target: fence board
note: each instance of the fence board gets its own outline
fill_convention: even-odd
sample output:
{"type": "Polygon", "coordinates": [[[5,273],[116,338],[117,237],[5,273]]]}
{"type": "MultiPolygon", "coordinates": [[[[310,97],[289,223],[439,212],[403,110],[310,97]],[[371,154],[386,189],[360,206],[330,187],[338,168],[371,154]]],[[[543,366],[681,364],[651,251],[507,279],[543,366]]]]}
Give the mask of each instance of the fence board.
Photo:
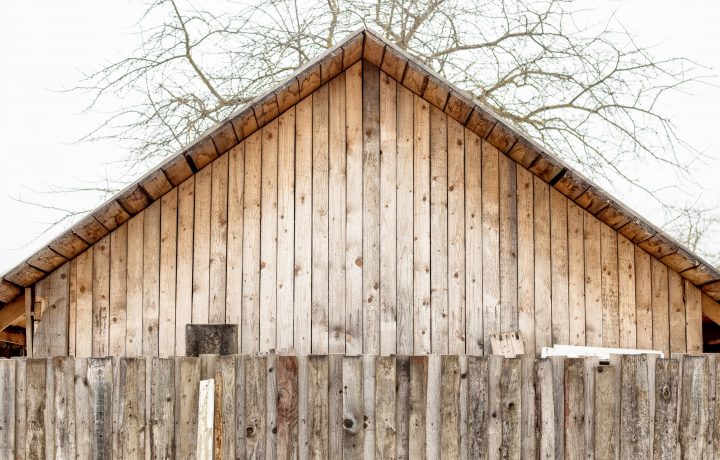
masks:
{"type": "Polygon", "coordinates": [[[27,363],[26,358],[15,358],[16,365],[15,370],[16,381],[15,384],[15,435],[15,460],[23,460],[26,458],[25,451],[25,441],[27,434],[26,387],[26,369],[27,363]]]}
{"type": "Polygon", "coordinates": [[[441,356],[432,354],[428,358],[428,369],[426,403],[426,454],[427,458],[440,458],[441,446],[441,377],[442,373],[441,364],[441,356]]]}
{"type": "Polygon", "coordinates": [[[408,415],[410,412],[410,356],[397,356],[395,361],[396,371],[396,395],[395,399],[396,409],[395,419],[396,435],[396,453],[398,459],[409,459],[409,429],[410,421],[408,415]]]}
{"type": "Polygon", "coordinates": [[[105,459],[112,458],[113,444],[113,363],[111,358],[93,358],[88,360],[86,366],[78,366],[76,361],[76,371],[83,385],[76,384],[76,412],[81,408],[89,413],[88,421],[82,420],[79,416],[76,425],[77,454],[88,455],[88,458],[105,459]],[[82,398],[86,393],[87,399],[82,398]]]}
{"type": "Polygon", "coordinates": [[[46,405],[46,364],[45,359],[39,358],[27,360],[26,371],[26,382],[27,388],[26,392],[27,404],[26,408],[27,418],[27,436],[25,440],[25,448],[28,459],[39,460],[46,458],[45,414],[48,409],[46,405]]]}
{"type": "Polygon", "coordinates": [[[3,359],[0,362],[0,394],[0,422],[2,429],[0,429],[0,456],[3,458],[12,458],[14,454],[16,438],[15,439],[16,432],[15,428],[16,416],[15,398],[16,388],[16,361],[3,359]]]}
{"type": "Polygon", "coordinates": [[[74,361],[72,357],[55,357],[51,359],[52,365],[53,384],[55,393],[54,398],[54,428],[55,452],[56,458],[65,459],[75,458],[76,453],[75,437],[76,437],[75,427],[76,413],[75,415],[74,374],[74,361]]]}
{"type": "Polygon", "coordinates": [[[267,361],[265,357],[251,357],[246,359],[245,366],[245,428],[246,458],[255,459],[260,459],[265,458],[266,438],[266,387],[267,381],[266,377],[267,365],[267,361]]]}
{"type": "Polygon", "coordinates": [[[488,377],[489,357],[467,356],[468,388],[468,395],[474,395],[467,400],[468,406],[467,410],[468,426],[467,432],[469,443],[467,451],[468,458],[487,458],[487,440],[486,440],[488,420],[488,377]]]}
{"type": "Polygon", "coordinates": [[[537,361],[535,367],[536,395],[536,427],[537,449],[538,458],[549,459],[555,457],[555,419],[553,395],[553,367],[550,359],[545,358],[537,361]]]}
{"type": "Polygon", "coordinates": [[[503,360],[502,365],[502,372],[500,385],[501,393],[501,398],[502,440],[500,450],[501,458],[513,459],[520,458],[521,452],[521,425],[520,421],[521,411],[521,392],[522,388],[521,379],[521,358],[512,358],[503,360]]]}
{"type": "Polygon", "coordinates": [[[174,458],[174,451],[175,395],[175,378],[174,361],[169,359],[163,359],[153,358],[151,366],[151,391],[150,424],[149,431],[151,455],[153,459],[169,459],[174,458]]]}
{"type": "Polygon", "coordinates": [[[307,437],[308,451],[308,458],[327,458],[328,456],[328,381],[328,360],[327,356],[312,355],[308,357],[308,408],[307,412],[308,420],[307,425],[308,433],[307,437]]]}
{"type": "Polygon", "coordinates": [[[198,389],[200,378],[200,359],[193,357],[180,357],[175,360],[176,390],[175,419],[176,447],[176,458],[190,458],[196,450],[196,436],[181,435],[187,433],[195,433],[197,429],[198,389]]]}
{"type": "Polygon", "coordinates": [[[297,458],[298,454],[297,438],[298,410],[298,371],[297,358],[289,356],[279,356],[277,360],[277,453],[278,458],[283,459],[297,458]]]}
{"type": "Polygon", "coordinates": [[[328,400],[329,444],[329,451],[330,457],[340,457],[342,453],[343,417],[342,373],[343,371],[342,367],[343,355],[337,354],[333,354],[328,357],[328,400]]]}
{"type": "Polygon", "coordinates": [[[364,430],[363,429],[363,390],[362,361],[360,356],[353,356],[343,358],[343,371],[342,375],[343,383],[343,456],[350,458],[360,458],[362,455],[364,430]]]}
{"type": "Polygon", "coordinates": [[[696,459],[702,458],[704,454],[707,418],[707,404],[709,404],[708,391],[709,376],[707,359],[701,356],[693,356],[685,355],[682,361],[682,371],[679,428],[679,438],[681,450],[681,458],[696,459]]]}
{"type": "Polygon", "coordinates": [[[580,458],[584,456],[586,451],[585,430],[585,364],[584,359],[580,358],[568,359],[565,364],[564,375],[565,380],[564,403],[566,412],[565,415],[565,433],[564,437],[565,445],[565,453],[568,458],[580,458]]]}
{"type": "Polygon", "coordinates": [[[650,391],[648,383],[647,358],[643,355],[627,355],[622,357],[621,364],[621,401],[620,454],[621,458],[649,458],[651,451],[649,431],[649,406],[648,395],[650,391]]]}
{"type": "Polygon", "coordinates": [[[679,451],[678,440],[677,414],[678,404],[678,387],[680,380],[678,361],[669,359],[658,359],[656,363],[655,378],[655,408],[653,450],[653,459],[674,459],[679,451]]]}
{"type": "Polygon", "coordinates": [[[615,424],[615,406],[612,402],[617,397],[616,386],[616,373],[619,370],[612,366],[598,366],[596,369],[594,387],[595,394],[594,403],[594,415],[595,421],[594,440],[603,440],[594,444],[594,454],[596,460],[615,460],[617,453],[614,424],[615,424]]]}
{"type": "Polygon", "coordinates": [[[412,356],[410,359],[410,376],[409,417],[409,431],[408,435],[409,443],[408,452],[411,459],[425,457],[426,448],[425,443],[426,427],[426,389],[428,374],[428,356],[412,356]]]}
{"type": "Polygon", "coordinates": [[[145,405],[146,395],[146,357],[137,357],[135,358],[120,358],[119,363],[118,389],[119,393],[118,422],[118,454],[123,458],[141,458],[145,456],[145,423],[146,409],[145,405]]]}
{"type": "Polygon", "coordinates": [[[396,361],[394,357],[377,357],[375,381],[375,441],[376,447],[375,454],[377,458],[390,458],[395,456],[396,448],[396,422],[395,418],[396,410],[396,361]]]}

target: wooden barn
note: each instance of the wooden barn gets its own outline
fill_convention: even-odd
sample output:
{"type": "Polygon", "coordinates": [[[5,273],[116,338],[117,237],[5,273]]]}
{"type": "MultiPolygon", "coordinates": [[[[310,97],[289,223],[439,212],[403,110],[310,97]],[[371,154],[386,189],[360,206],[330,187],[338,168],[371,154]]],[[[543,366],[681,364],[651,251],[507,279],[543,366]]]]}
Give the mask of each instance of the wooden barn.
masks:
{"type": "MultiPolygon", "coordinates": [[[[152,170],[9,272],[0,280],[0,339],[26,343],[28,360],[17,360],[15,392],[61,385],[56,373],[95,370],[120,365],[121,377],[108,370],[111,383],[145,369],[133,363],[174,363],[171,377],[193,358],[158,359],[186,355],[187,324],[237,324],[237,353],[244,355],[245,378],[272,361],[277,367],[277,390],[294,366],[330,365],[330,375],[337,366],[357,380],[370,379],[379,395],[383,369],[399,380],[400,368],[425,365],[426,394],[438,390],[437,411],[455,394],[446,389],[445,375],[462,375],[463,397],[470,401],[474,380],[465,381],[468,366],[476,365],[501,379],[518,377],[517,394],[527,411],[526,370],[539,402],[530,404],[541,416],[540,383],[550,385],[551,422],[578,414],[552,406],[553,387],[587,381],[586,369],[616,368],[617,379],[633,366],[652,367],[651,379],[672,377],[637,357],[598,367],[598,361],[565,364],[559,373],[543,365],[566,361],[537,359],[543,348],[559,345],[655,350],[670,355],[703,353],[703,321],[720,321],[720,272],[464,93],[372,32],[364,30],[353,35],[152,170]],[[498,340],[511,338],[526,356],[518,361],[476,357],[500,353],[498,340]],[[31,385],[37,370],[47,382],[31,385]],[[364,363],[373,371],[353,368],[364,363]]],[[[328,432],[297,434],[275,429],[262,431],[282,459],[287,447],[279,437],[301,438],[295,449],[320,436],[321,452],[368,447],[344,442],[353,401],[363,405],[363,392],[354,400],[346,385],[341,398],[338,430],[334,430],[331,394],[328,432]]],[[[504,421],[498,446],[525,453],[530,432],[534,449],[567,449],[567,456],[586,447],[554,433],[552,446],[542,439],[533,415],[523,412],[517,428],[507,440],[504,421]]],[[[394,454],[448,452],[444,409],[436,441],[429,427],[420,450],[393,437],[394,454]]],[[[714,376],[714,360],[685,358],[675,369],[675,379],[692,378],[695,367],[714,376]]],[[[614,398],[619,388],[596,386],[571,400],[590,411],[595,393],[614,398]]],[[[451,438],[472,439],[471,409],[450,427],[451,438]]],[[[589,418],[573,428],[590,444],[593,435],[607,435],[589,418]]],[[[504,381],[494,397],[499,408],[516,388],[504,381]]],[[[15,407],[30,432],[30,396],[15,407]]],[[[714,418],[704,417],[705,441],[713,443],[714,418]]],[[[682,412],[683,391],[692,391],[694,379],[676,394],[676,411],[682,412]]],[[[181,458],[181,440],[175,423],[172,453],[181,458]]],[[[148,395],[162,382],[148,369],[148,395]]],[[[473,457],[475,445],[458,441],[464,456],[473,457]]],[[[250,431],[240,430],[233,447],[249,441],[250,431]]],[[[372,436],[378,454],[383,433],[376,425],[372,436]]],[[[645,438],[653,451],[652,418],[645,438]]],[[[380,424],[381,409],[374,405],[372,422],[380,424]]],[[[159,410],[148,396],[147,417],[159,410]]],[[[709,402],[710,384],[699,378],[709,402]]],[[[268,420],[283,411],[267,407],[268,420]]],[[[173,410],[178,421],[183,409],[179,401],[173,410]]],[[[160,438],[146,435],[145,449],[160,438]]],[[[647,377],[639,385],[654,394],[647,377]]],[[[614,439],[624,439],[620,421],[614,439]]],[[[135,441],[114,439],[126,448],[135,441]]],[[[607,371],[601,381],[615,382],[607,371]]],[[[315,407],[306,401],[301,411],[315,407]]]]}

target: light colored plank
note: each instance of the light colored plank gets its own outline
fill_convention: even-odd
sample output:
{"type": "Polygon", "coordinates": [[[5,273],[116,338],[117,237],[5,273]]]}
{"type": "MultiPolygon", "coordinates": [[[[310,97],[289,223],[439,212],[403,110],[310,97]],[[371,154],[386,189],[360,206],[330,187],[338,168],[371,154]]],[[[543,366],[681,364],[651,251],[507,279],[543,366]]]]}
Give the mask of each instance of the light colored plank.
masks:
{"type": "Polygon", "coordinates": [[[47,372],[46,360],[42,358],[27,359],[26,372],[26,395],[27,433],[24,446],[27,459],[44,459],[52,455],[52,450],[49,450],[46,441],[46,425],[45,421],[48,412],[53,410],[46,405],[47,384],[46,380],[47,372]]]}
{"type": "Polygon", "coordinates": [[[492,458],[495,454],[500,452],[502,442],[501,397],[502,397],[500,383],[501,382],[503,357],[491,354],[488,358],[488,405],[487,442],[488,456],[492,458]]]}
{"type": "Polygon", "coordinates": [[[538,458],[548,459],[555,458],[555,419],[553,403],[553,375],[552,362],[546,358],[536,360],[535,370],[536,392],[536,428],[537,450],[538,458]]]}
{"type": "Polygon", "coordinates": [[[595,422],[594,437],[594,456],[596,460],[612,460],[616,459],[619,453],[615,427],[616,413],[615,414],[616,405],[611,402],[617,398],[616,373],[620,371],[614,366],[597,366],[594,378],[594,394],[595,398],[594,411],[595,422]],[[603,442],[596,442],[601,439],[603,442]]]}
{"type": "Polygon", "coordinates": [[[585,298],[584,265],[583,218],[584,211],[572,201],[567,200],[568,226],[568,294],[569,328],[569,345],[585,346],[585,298]]]}
{"type": "Polygon", "coordinates": [[[686,353],[687,349],[686,342],[686,295],[684,281],[678,274],[671,270],[668,270],[668,288],[669,310],[670,346],[670,353],[686,353]]]}
{"type": "Polygon", "coordinates": [[[228,174],[229,155],[222,155],[211,164],[212,171],[210,211],[210,241],[209,252],[210,256],[209,267],[210,278],[209,283],[209,323],[224,323],[226,318],[227,259],[228,201],[228,174]]]}
{"type": "Polygon", "coordinates": [[[52,370],[54,393],[54,408],[53,406],[55,452],[56,458],[74,458],[76,454],[76,429],[75,425],[76,421],[75,398],[74,392],[75,388],[74,380],[75,370],[73,357],[52,357],[52,370]]]}
{"type": "Polygon", "coordinates": [[[245,140],[245,149],[244,182],[245,186],[243,210],[244,231],[243,240],[243,269],[241,327],[242,353],[253,353],[259,351],[260,295],[260,229],[261,215],[260,211],[261,199],[261,145],[262,135],[261,131],[257,131],[245,140]]]}
{"type": "Polygon", "coordinates": [[[160,268],[160,251],[161,237],[160,233],[161,207],[161,201],[156,201],[145,210],[143,242],[143,290],[142,323],[143,336],[142,341],[142,351],[144,356],[157,356],[159,351],[159,326],[160,268]]]}
{"type": "Polygon", "coordinates": [[[409,418],[410,410],[410,357],[406,355],[400,355],[395,357],[396,377],[395,400],[394,398],[396,408],[395,419],[396,454],[398,459],[405,459],[409,458],[409,438],[410,422],[409,418]]]}
{"type": "Polygon", "coordinates": [[[430,272],[431,276],[431,345],[433,353],[447,354],[449,349],[448,296],[448,217],[447,213],[448,199],[448,142],[447,115],[435,107],[430,106],[430,204],[431,234],[430,238],[431,254],[430,272]]]}
{"type": "Polygon", "coordinates": [[[687,352],[693,354],[698,354],[702,352],[703,348],[702,325],[702,312],[701,291],[688,280],[684,280],[685,289],[686,309],[686,330],[687,352]]]}
{"type": "Polygon", "coordinates": [[[517,168],[517,185],[518,245],[518,329],[527,353],[534,355],[536,351],[535,347],[534,308],[535,303],[534,286],[535,275],[534,256],[534,206],[533,175],[524,168],[517,168]]]}
{"type": "MultiPolygon", "coordinates": [[[[467,391],[469,396],[467,399],[467,422],[468,426],[467,430],[468,442],[467,452],[468,458],[487,458],[487,430],[489,414],[489,404],[488,400],[489,394],[489,376],[488,371],[489,357],[471,356],[467,356],[467,391]]],[[[531,404],[534,406],[534,399],[531,404]]]]}
{"type": "Polygon", "coordinates": [[[210,258],[211,205],[212,183],[212,167],[207,167],[195,174],[194,212],[193,235],[192,319],[193,323],[206,324],[209,319],[209,290],[210,276],[209,272],[210,258]]]}
{"type": "Polygon", "coordinates": [[[397,250],[398,240],[397,199],[399,194],[397,176],[397,132],[397,82],[381,71],[380,85],[380,241],[380,355],[395,354],[397,347],[397,250]]]}
{"type": "Polygon", "coordinates": [[[343,370],[342,374],[343,384],[343,456],[346,458],[361,458],[363,450],[364,436],[365,432],[363,428],[364,419],[363,404],[363,377],[362,356],[347,356],[343,358],[343,370]]]}
{"type": "Polygon", "coordinates": [[[266,359],[265,376],[266,383],[265,398],[266,423],[265,432],[265,458],[269,460],[277,460],[277,405],[278,395],[277,391],[276,370],[277,355],[271,353],[267,355],[266,359]]]}
{"type": "Polygon", "coordinates": [[[25,441],[28,432],[27,413],[27,358],[14,358],[15,364],[15,377],[16,375],[14,400],[15,406],[15,416],[14,420],[15,430],[15,460],[25,460],[26,456],[25,445],[25,441]]]}
{"type": "Polygon", "coordinates": [[[647,355],[624,355],[621,359],[621,383],[620,390],[621,408],[620,413],[621,417],[620,436],[620,458],[650,458],[652,447],[649,429],[651,422],[649,415],[649,403],[648,396],[650,389],[648,380],[647,355]]]}
{"type": "Polygon", "coordinates": [[[198,394],[200,378],[200,360],[196,357],[176,357],[175,362],[175,386],[176,390],[175,405],[175,436],[176,440],[175,451],[176,458],[192,458],[196,451],[196,437],[197,429],[198,394]]]}
{"type": "Polygon", "coordinates": [[[517,256],[518,240],[517,197],[517,167],[515,162],[504,155],[499,155],[499,220],[500,232],[499,236],[500,254],[499,260],[500,268],[500,330],[504,332],[518,330],[518,261],[517,256]]]}
{"type": "MultiPolygon", "coordinates": [[[[109,316],[110,272],[110,236],[107,235],[93,245],[93,279],[92,300],[93,304],[92,311],[93,316],[92,325],[92,356],[104,356],[108,355],[109,349],[109,327],[110,323],[109,316]]],[[[56,356],[60,353],[56,353],[51,356],[56,356]]]]}
{"type": "Polygon", "coordinates": [[[469,130],[465,130],[465,170],[466,214],[466,337],[466,353],[477,355],[482,354],[484,349],[483,328],[483,266],[482,247],[483,243],[482,232],[482,154],[481,139],[469,130]]]}
{"type": "Polygon", "coordinates": [[[294,346],[293,326],[294,258],[294,231],[295,221],[294,217],[295,159],[295,108],[293,107],[279,117],[278,126],[278,191],[277,280],[277,339],[276,350],[281,351],[292,351],[294,346]]]}
{"type": "Polygon", "coordinates": [[[535,313],[535,348],[538,352],[543,347],[552,345],[552,272],[551,251],[549,186],[538,177],[534,177],[534,218],[533,227],[534,231],[535,281],[534,303],[535,313]]]}
{"type": "MultiPolygon", "coordinates": [[[[520,417],[521,425],[521,458],[535,458],[536,448],[535,415],[535,355],[524,354],[520,356],[521,364],[521,413],[520,417]]],[[[471,397],[469,393],[468,400],[471,397]]]]}
{"type": "Polygon", "coordinates": [[[620,334],[620,347],[625,348],[635,348],[637,345],[637,331],[635,297],[635,247],[628,239],[621,235],[618,235],[618,290],[619,302],[620,334]]]}
{"type": "Polygon", "coordinates": [[[312,98],[308,97],[296,105],[295,162],[296,175],[295,196],[295,218],[294,263],[295,270],[294,287],[294,348],[296,353],[307,354],[311,353],[311,275],[312,253],[312,98]]]}
{"type": "Polygon", "coordinates": [[[639,247],[635,247],[635,295],[637,347],[641,349],[652,349],[652,289],[650,255],[639,247]]]}
{"type": "Polygon", "coordinates": [[[668,287],[668,272],[667,267],[655,258],[651,258],[652,290],[652,317],[653,315],[652,327],[653,349],[661,351],[667,356],[670,356],[669,310],[668,287]]]}
{"type": "Polygon", "coordinates": [[[246,452],[245,435],[246,418],[245,417],[245,365],[248,358],[244,355],[233,355],[233,360],[235,364],[235,390],[233,396],[235,404],[235,415],[233,421],[235,436],[234,444],[235,444],[234,454],[235,458],[243,458],[246,452]]]}
{"type": "Polygon", "coordinates": [[[427,458],[440,458],[441,450],[441,438],[442,420],[441,416],[442,378],[441,356],[437,354],[430,354],[428,357],[428,367],[426,397],[426,454],[427,458]]]}
{"type": "Polygon", "coordinates": [[[376,374],[375,363],[375,356],[371,355],[362,355],[363,367],[363,413],[364,421],[362,426],[364,431],[363,441],[363,458],[366,460],[373,460],[375,457],[375,427],[376,423],[375,404],[375,378],[376,374]]]}
{"type": "Polygon", "coordinates": [[[216,400],[215,445],[216,458],[235,458],[236,452],[237,438],[242,427],[237,411],[238,402],[236,397],[237,379],[237,362],[240,358],[236,354],[218,357],[216,372],[216,400]]]}
{"type": "MultiPolygon", "coordinates": [[[[75,356],[80,357],[88,357],[92,355],[92,310],[93,274],[93,249],[92,247],[79,255],[74,261],[76,264],[76,308],[75,321],[76,327],[75,356]]],[[[123,330],[122,335],[123,349],[124,351],[125,332],[124,334],[125,302],[124,294],[123,292],[122,305],[122,326],[123,330]]],[[[120,239],[124,231],[127,236],[127,227],[123,225],[114,232],[112,239],[120,239]]],[[[111,321],[111,338],[115,331],[111,321]]]]}
{"type": "Polygon", "coordinates": [[[251,357],[246,359],[245,366],[245,388],[244,392],[245,398],[245,439],[246,449],[245,454],[246,458],[265,458],[266,438],[266,385],[267,357],[251,357]]]}
{"type": "MultiPolygon", "coordinates": [[[[128,228],[127,224],[123,224],[110,234],[110,278],[109,311],[110,316],[109,325],[109,354],[117,356],[125,355],[126,345],[127,303],[127,296],[128,228]]],[[[88,353],[76,356],[90,356],[88,353]]],[[[82,292],[78,292],[79,299],[82,292]]],[[[173,260],[175,255],[173,252],[173,260]]]]}
{"type": "Polygon", "coordinates": [[[380,75],[378,67],[366,62],[363,67],[362,106],[363,148],[362,154],[363,168],[363,267],[363,353],[377,354],[380,350],[380,310],[379,300],[380,270],[380,128],[379,124],[380,100],[380,75]]]}
{"type": "MultiPolygon", "coordinates": [[[[522,370],[521,365],[521,358],[503,359],[502,366],[500,387],[501,399],[501,406],[502,434],[500,450],[500,456],[503,458],[520,458],[522,449],[522,441],[521,408],[522,398],[521,394],[522,388],[521,374],[522,370]]],[[[451,456],[448,458],[455,458],[451,456]]]]}
{"type": "Polygon", "coordinates": [[[192,290],[193,248],[194,203],[194,175],[178,186],[177,248],[177,259],[175,315],[175,355],[180,356],[185,355],[185,325],[192,322],[192,290]]]}
{"type": "Polygon", "coordinates": [[[679,454],[678,431],[678,391],[680,383],[679,361],[672,359],[658,359],[656,363],[654,388],[655,398],[654,436],[653,441],[653,459],[671,459],[678,458],[679,454]]]}
{"type": "MultiPolygon", "coordinates": [[[[413,263],[414,259],[413,252],[414,191],[413,176],[413,145],[414,141],[413,128],[414,103],[413,94],[401,85],[397,85],[397,170],[396,174],[397,182],[396,239],[397,263],[396,273],[397,279],[396,305],[397,319],[397,352],[403,354],[412,354],[414,345],[413,324],[413,302],[414,298],[413,287],[413,263]]],[[[350,226],[348,221],[348,232],[350,232],[350,226]]]]}
{"type": "Polygon", "coordinates": [[[329,432],[328,453],[331,458],[338,458],[342,456],[343,446],[344,419],[343,416],[343,360],[345,355],[341,354],[332,354],[328,356],[328,416],[329,432]]]}
{"type": "Polygon", "coordinates": [[[682,360],[682,373],[679,422],[679,441],[681,453],[681,458],[698,459],[703,457],[705,449],[708,418],[707,418],[709,399],[709,378],[708,359],[703,356],[693,356],[685,355],[682,360]]]}
{"type": "Polygon", "coordinates": [[[308,358],[308,374],[307,378],[308,382],[307,403],[307,432],[308,458],[328,458],[329,447],[328,432],[328,356],[310,355],[308,358]]]}
{"type": "Polygon", "coordinates": [[[618,234],[610,227],[602,223],[600,224],[602,276],[601,280],[602,302],[602,343],[604,347],[618,347],[620,342],[618,283],[618,242],[617,238],[618,234]]]}
{"type": "Polygon", "coordinates": [[[552,344],[568,344],[570,340],[569,282],[568,261],[568,231],[567,198],[554,188],[550,188],[550,212],[551,246],[552,292],[552,344]]]}
{"type": "Polygon", "coordinates": [[[213,458],[213,432],[214,410],[214,396],[215,388],[213,378],[206,380],[201,380],[199,386],[198,417],[197,446],[197,453],[195,457],[198,460],[209,460],[213,458]]]}
{"type": "Polygon", "coordinates": [[[566,424],[564,428],[565,454],[568,458],[581,458],[585,456],[587,451],[585,440],[585,364],[583,358],[567,358],[564,371],[565,389],[566,424]]]}
{"type": "Polygon", "coordinates": [[[141,212],[127,222],[127,248],[133,248],[127,252],[126,291],[126,319],[125,352],[126,356],[137,356],[142,354],[142,339],[143,335],[142,326],[143,283],[143,232],[145,213],[141,212]]]}
{"type": "MultiPolygon", "coordinates": [[[[2,388],[0,395],[0,423],[2,427],[0,431],[0,457],[8,459],[13,458],[17,443],[23,442],[21,438],[16,440],[16,418],[17,420],[15,399],[16,395],[16,360],[2,359],[0,362],[0,388],[2,388]]],[[[72,436],[74,440],[74,432],[72,436]]]]}
{"type": "Polygon", "coordinates": [[[259,329],[260,335],[259,351],[267,353],[276,347],[277,327],[277,212],[278,144],[278,121],[274,120],[262,128],[261,204],[260,233],[260,301],[259,329]]]}
{"type": "Polygon", "coordinates": [[[277,459],[292,459],[298,457],[298,368],[297,357],[291,356],[277,356],[277,404],[276,408],[277,418],[277,459]]]}
{"type": "MultiPolygon", "coordinates": [[[[328,352],[333,353],[345,353],[345,307],[346,295],[345,291],[346,279],[345,275],[346,207],[345,181],[346,177],[346,141],[345,137],[346,123],[345,116],[346,112],[345,103],[345,76],[342,74],[329,82],[329,168],[328,203],[329,219],[328,290],[329,345],[328,352]]],[[[294,138],[289,141],[294,142],[294,138]]]]}
{"type": "Polygon", "coordinates": [[[462,444],[461,433],[461,393],[460,389],[461,381],[461,371],[458,355],[441,356],[442,363],[441,380],[441,393],[440,406],[441,410],[440,445],[441,458],[455,459],[461,457],[462,444]]]}
{"type": "MultiPolygon", "coordinates": [[[[448,325],[449,353],[465,354],[465,301],[466,273],[465,258],[466,254],[465,235],[465,162],[464,147],[465,143],[463,126],[448,117],[448,185],[447,189],[448,197],[448,325]]],[[[514,292],[515,300],[518,294],[514,292]]]]}
{"type": "Polygon", "coordinates": [[[160,250],[159,297],[158,352],[160,357],[169,357],[175,355],[176,333],[176,278],[177,268],[176,264],[177,256],[177,198],[178,194],[176,187],[162,197],[161,208],[160,250]]]}
{"type": "Polygon", "coordinates": [[[482,264],[482,291],[484,348],[487,352],[490,348],[490,335],[501,332],[500,311],[499,233],[499,201],[498,150],[486,142],[482,142],[482,264]]]}
{"type": "Polygon", "coordinates": [[[383,356],[377,358],[376,364],[375,385],[375,458],[391,458],[396,456],[396,438],[397,434],[396,415],[396,375],[397,373],[395,356],[383,356]]]}
{"type": "Polygon", "coordinates": [[[151,404],[149,411],[149,417],[150,454],[152,458],[163,459],[173,458],[174,454],[175,400],[175,362],[171,359],[163,359],[153,358],[150,368],[151,372],[150,378],[151,404]]]}
{"type": "Polygon", "coordinates": [[[227,324],[238,324],[238,350],[242,350],[242,327],[241,329],[242,291],[243,285],[242,281],[244,218],[243,208],[244,202],[244,150],[245,144],[241,143],[231,149],[228,153],[228,223],[227,246],[227,285],[225,314],[227,324]]]}
{"type": "Polygon", "coordinates": [[[602,346],[602,281],[600,231],[600,223],[595,217],[584,211],[584,229],[583,233],[585,257],[585,323],[586,345],[591,346],[602,346]]]}
{"type": "Polygon", "coordinates": [[[345,299],[346,354],[361,354],[363,349],[362,338],[362,317],[363,303],[362,280],[362,267],[363,263],[362,254],[362,198],[363,194],[362,173],[363,167],[362,158],[362,60],[347,69],[346,73],[346,168],[347,172],[346,183],[346,235],[345,258],[346,276],[345,299]]]}
{"type": "Polygon", "coordinates": [[[122,458],[145,458],[145,452],[146,394],[146,358],[142,357],[120,358],[118,382],[119,390],[118,424],[116,430],[119,436],[117,454],[122,458]]]}
{"type": "MultiPolygon", "coordinates": [[[[68,315],[68,355],[75,356],[76,350],[76,323],[77,301],[77,268],[76,259],[74,259],[69,261],[69,295],[68,302],[69,306],[68,315]]],[[[26,344],[25,338],[23,336],[22,345],[26,344]]],[[[31,315],[26,315],[25,318],[29,317],[31,315]]],[[[23,322],[27,323],[24,319],[23,322]]]]}
{"type": "Polygon", "coordinates": [[[411,356],[409,366],[409,402],[410,412],[408,415],[409,425],[408,440],[408,458],[412,459],[419,458],[425,458],[426,454],[426,415],[428,372],[428,356],[411,356]]]}
{"type": "Polygon", "coordinates": [[[312,353],[327,353],[329,332],[328,325],[328,234],[329,229],[328,214],[328,183],[329,163],[328,154],[329,150],[328,98],[328,86],[324,85],[312,94],[312,270],[312,311],[311,315],[312,325],[312,353]]]}
{"type": "Polygon", "coordinates": [[[430,149],[429,104],[418,97],[414,97],[414,225],[413,229],[414,235],[413,265],[414,275],[414,304],[413,315],[414,353],[419,354],[431,352],[430,335],[431,326],[430,309],[430,198],[430,149]]]}

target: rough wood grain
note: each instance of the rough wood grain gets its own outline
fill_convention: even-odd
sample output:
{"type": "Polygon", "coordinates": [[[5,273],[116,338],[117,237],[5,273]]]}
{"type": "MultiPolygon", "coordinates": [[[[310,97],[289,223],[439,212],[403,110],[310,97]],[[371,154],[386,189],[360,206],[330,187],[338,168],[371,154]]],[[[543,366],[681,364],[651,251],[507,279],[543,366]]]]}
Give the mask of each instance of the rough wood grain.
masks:
{"type": "Polygon", "coordinates": [[[426,453],[426,399],[427,395],[426,391],[428,375],[428,356],[412,356],[410,359],[409,371],[410,385],[409,406],[408,457],[412,459],[417,458],[424,458],[426,453]]]}
{"type": "Polygon", "coordinates": [[[615,411],[616,405],[610,402],[617,398],[616,377],[618,370],[615,366],[597,366],[594,378],[594,410],[595,426],[593,438],[596,441],[594,445],[594,454],[596,460],[615,460],[618,453],[618,439],[615,438],[616,432],[614,428],[616,415],[615,411]],[[599,440],[604,440],[601,442],[596,442],[599,440]]]}
{"type": "Polygon", "coordinates": [[[660,459],[675,459],[679,454],[678,423],[678,388],[680,384],[680,375],[678,361],[669,359],[658,359],[656,362],[654,391],[655,395],[654,435],[653,444],[653,458],[660,459]]]}
{"type": "MultiPolygon", "coordinates": [[[[482,355],[484,348],[483,325],[483,295],[482,284],[483,278],[482,239],[482,154],[480,138],[469,130],[465,130],[465,236],[466,252],[465,256],[466,268],[466,289],[465,331],[466,353],[474,355],[482,355]]],[[[519,298],[519,305],[523,305],[523,299],[519,298]]],[[[523,334],[523,340],[527,339],[523,334]]]]}
{"type": "Polygon", "coordinates": [[[620,441],[620,458],[650,458],[652,447],[649,428],[651,422],[648,396],[650,389],[648,378],[648,364],[646,355],[624,355],[621,359],[621,392],[620,396],[621,402],[620,441]]]}
{"type": "Polygon", "coordinates": [[[173,459],[175,455],[174,447],[175,441],[175,362],[171,359],[164,359],[152,358],[150,367],[151,371],[150,381],[151,403],[149,410],[149,432],[150,456],[155,459],[173,459]]]}

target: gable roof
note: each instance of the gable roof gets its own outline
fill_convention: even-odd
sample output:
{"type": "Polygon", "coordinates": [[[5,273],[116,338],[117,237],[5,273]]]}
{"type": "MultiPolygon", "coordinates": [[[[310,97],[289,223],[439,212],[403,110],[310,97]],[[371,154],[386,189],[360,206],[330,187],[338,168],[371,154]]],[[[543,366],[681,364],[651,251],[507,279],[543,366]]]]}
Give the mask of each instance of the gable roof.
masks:
{"type": "Polygon", "coordinates": [[[30,257],[0,277],[0,303],[9,303],[20,295],[21,288],[30,286],[67,261],[71,259],[230,149],[318,88],[361,59],[371,62],[416,94],[443,111],[582,207],[693,283],[716,301],[720,300],[720,272],[654,225],[628,208],[581,174],[549,152],[520,130],[512,126],[472,97],[373,32],[362,28],[297,71],[282,84],[258,97],[207,131],[189,146],[166,160],[103,204],[30,257]]]}

